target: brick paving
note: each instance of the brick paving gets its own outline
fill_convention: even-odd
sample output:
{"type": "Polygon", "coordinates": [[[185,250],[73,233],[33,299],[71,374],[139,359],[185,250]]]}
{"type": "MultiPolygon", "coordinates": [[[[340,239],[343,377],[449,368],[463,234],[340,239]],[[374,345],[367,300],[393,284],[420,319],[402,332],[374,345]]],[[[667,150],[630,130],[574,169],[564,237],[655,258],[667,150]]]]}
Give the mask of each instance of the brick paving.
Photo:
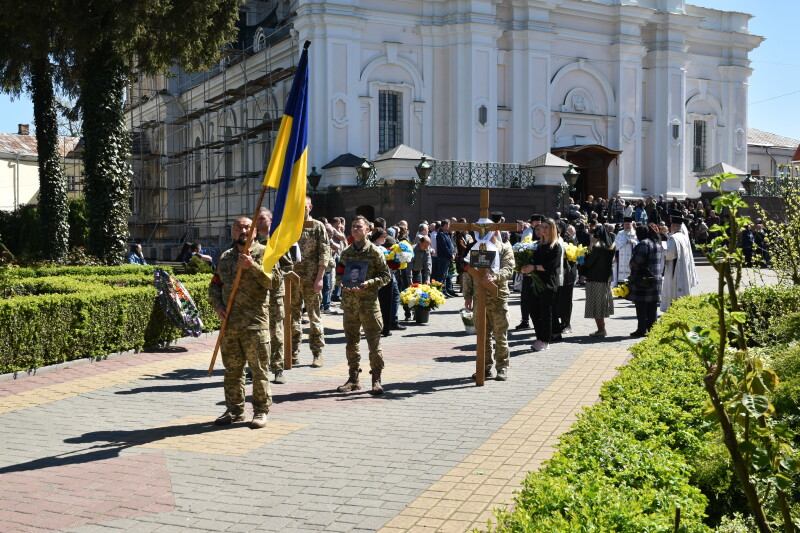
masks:
{"type": "MultiPolygon", "coordinates": [[[[452,299],[423,326],[409,324],[407,330],[383,339],[386,395],[375,399],[364,391],[345,395],[334,391],[347,378],[341,315],[324,315],[327,340],[324,368],[313,369],[307,344],[301,347],[301,364],[286,373],[288,384],[272,386],[275,401],[265,430],[251,430],[244,424],[219,429],[212,421],[224,411],[220,364],[211,377],[205,374],[216,336],[181,341],[165,350],[115,356],[106,360],[0,382],[0,483],[4,489],[0,509],[1,531],[139,532],[156,531],[459,531],[484,527],[494,507],[508,503],[526,472],[541,465],[582,408],[595,402],[600,387],[627,358],[635,321],[632,304],[617,299],[616,314],[608,322],[608,339],[589,338],[594,322],[583,318],[583,289],[575,291],[574,332],[545,352],[531,352],[532,331],[510,333],[510,380],[476,387],[469,376],[474,372],[474,337],[464,334],[458,312],[464,300],[452,299]]],[[[713,289],[713,271],[701,266],[702,288],[713,289]]],[[[518,298],[512,295],[511,324],[519,322],[518,298]]]]}

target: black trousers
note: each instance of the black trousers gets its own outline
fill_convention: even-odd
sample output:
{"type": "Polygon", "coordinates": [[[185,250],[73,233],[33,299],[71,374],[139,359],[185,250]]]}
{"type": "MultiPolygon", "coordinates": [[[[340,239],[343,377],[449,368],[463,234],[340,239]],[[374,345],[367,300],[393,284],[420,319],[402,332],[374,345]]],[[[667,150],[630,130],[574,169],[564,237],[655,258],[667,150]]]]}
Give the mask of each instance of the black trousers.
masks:
{"type": "Polygon", "coordinates": [[[381,312],[383,323],[383,333],[389,332],[392,321],[390,314],[392,304],[393,292],[393,283],[390,283],[378,289],[378,301],[381,312]]]}
{"type": "Polygon", "coordinates": [[[520,305],[522,320],[522,322],[527,323],[529,322],[530,310],[530,297],[532,284],[530,276],[523,275],[520,296],[520,305]]]}
{"type": "Polygon", "coordinates": [[[574,285],[564,285],[558,287],[556,294],[555,305],[555,311],[553,314],[553,330],[554,334],[558,334],[566,327],[571,325],[571,319],[573,304],[572,300],[574,285]]]}
{"type": "Polygon", "coordinates": [[[530,305],[529,312],[533,322],[533,326],[536,334],[537,340],[547,343],[551,341],[553,330],[553,316],[555,312],[555,303],[556,291],[544,288],[539,293],[534,294],[532,289],[529,289],[530,299],[530,305]]]}
{"type": "Polygon", "coordinates": [[[637,319],[637,331],[642,332],[648,332],[652,326],[656,321],[657,318],[658,302],[635,302],[636,315],[637,319]]]}

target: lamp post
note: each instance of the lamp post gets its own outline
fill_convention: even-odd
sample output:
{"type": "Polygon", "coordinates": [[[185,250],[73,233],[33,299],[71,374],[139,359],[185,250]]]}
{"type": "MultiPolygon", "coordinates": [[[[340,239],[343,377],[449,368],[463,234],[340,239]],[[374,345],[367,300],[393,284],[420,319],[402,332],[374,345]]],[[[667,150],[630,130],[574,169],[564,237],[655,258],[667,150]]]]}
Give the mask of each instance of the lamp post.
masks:
{"type": "Polygon", "coordinates": [[[418,177],[418,179],[413,180],[411,191],[410,204],[413,205],[416,203],[419,192],[423,186],[425,186],[432,170],[432,165],[428,163],[425,156],[422,156],[420,163],[414,167],[418,177]]]}
{"type": "Polygon", "coordinates": [[[371,182],[374,176],[374,165],[365,158],[363,162],[358,166],[356,168],[358,179],[358,185],[361,187],[367,187],[373,185],[371,182]]]}
{"type": "Polygon", "coordinates": [[[312,167],[312,171],[307,177],[310,185],[315,195],[321,179],[321,173],[317,172],[316,167],[312,167]]]}
{"type": "Polygon", "coordinates": [[[575,191],[575,186],[580,173],[574,169],[574,165],[570,164],[567,170],[563,174],[565,181],[560,187],[555,205],[558,208],[563,208],[564,206],[563,202],[568,192],[572,192],[575,191]]]}
{"type": "Polygon", "coordinates": [[[745,194],[749,196],[753,195],[760,181],[749,173],[746,178],[742,180],[742,185],[745,191],[745,194]]]}

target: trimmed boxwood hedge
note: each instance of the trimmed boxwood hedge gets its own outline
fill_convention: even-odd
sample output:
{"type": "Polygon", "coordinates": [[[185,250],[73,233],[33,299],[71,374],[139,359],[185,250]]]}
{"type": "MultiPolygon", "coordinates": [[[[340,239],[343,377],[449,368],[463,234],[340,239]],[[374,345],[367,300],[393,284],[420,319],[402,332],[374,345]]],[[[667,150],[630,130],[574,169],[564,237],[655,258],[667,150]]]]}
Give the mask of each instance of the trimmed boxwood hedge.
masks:
{"type": "MultiPolygon", "coordinates": [[[[26,295],[0,299],[0,373],[21,371],[80,358],[102,356],[106,354],[151,346],[181,337],[181,332],[168,323],[156,299],[156,291],[152,284],[153,267],[79,267],[59,269],[19,269],[24,276],[9,283],[12,288],[19,286],[26,295]],[[62,270],[71,271],[70,278],[62,277],[62,270]],[[41,276],[46,271],[49,276],[41,276]]],[[[211,275],[181,276],[181,281],[193,297],[204,321],[204,331],[213,331],[220,326],[218,317],[208,302],[208,286],[211,275]]]]}
{"type": "Polygon", "coordinates": [[[705,400],[700,364],[681,342],[674,340],[668,344],[659,344],[671,321],[681,319],[697,324],[709,324],[714,310],[702,304],[702,297],[688,297],[675,302],[644,340],[632,348],[633,360],[620,370],[620,374],[602,387],[600,403],[586,409],[567,434],[562,436],[554,455],[541,470],[529,473],[514,502],[513,510],[497,509],[495,514],[498,521],[493,530],[500,532],[618,531],[623,532],[673,531],[677,507],[680,511],[680,532],[706,532],[711,530],[704,522],[709,501],[693,477],[698,469],[697,458],[712,456],[718,452],[713,428],[703,419],[702,410],[705,400]]]}

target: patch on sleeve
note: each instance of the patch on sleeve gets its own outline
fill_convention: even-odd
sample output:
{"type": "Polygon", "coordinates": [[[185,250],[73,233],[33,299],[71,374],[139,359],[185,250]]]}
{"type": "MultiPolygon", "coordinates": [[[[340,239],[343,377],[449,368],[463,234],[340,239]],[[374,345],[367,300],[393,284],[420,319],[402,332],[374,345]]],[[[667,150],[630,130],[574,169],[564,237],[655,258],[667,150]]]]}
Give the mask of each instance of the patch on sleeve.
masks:
{"type": "Polygon", "coordinates": [[[219,275],[215,274],[212,278],[210,282],[210,283],[215,285],[219,287],[223,287],[223,283],[219,275]]]}

